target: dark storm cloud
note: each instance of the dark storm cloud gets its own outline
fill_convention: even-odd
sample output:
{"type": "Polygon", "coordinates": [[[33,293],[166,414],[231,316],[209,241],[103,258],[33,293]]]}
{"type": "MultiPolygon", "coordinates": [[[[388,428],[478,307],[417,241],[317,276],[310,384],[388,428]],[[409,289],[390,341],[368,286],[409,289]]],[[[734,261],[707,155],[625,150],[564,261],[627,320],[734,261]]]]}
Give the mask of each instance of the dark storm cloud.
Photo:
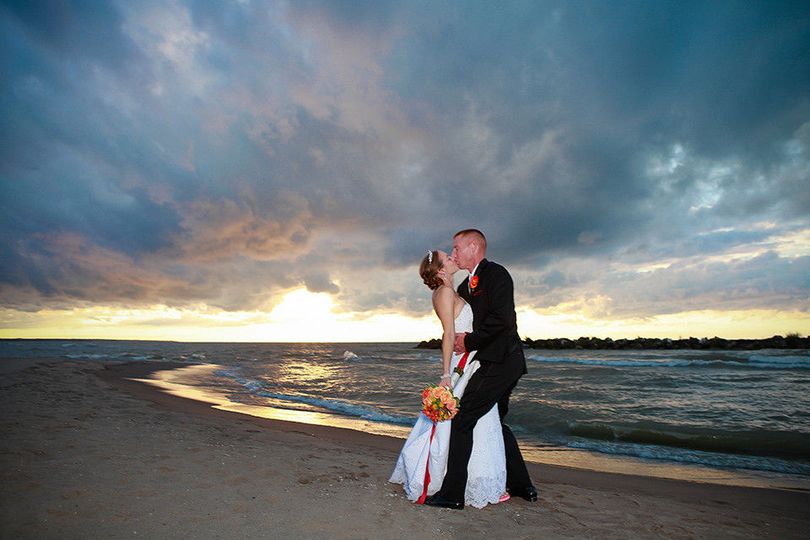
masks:
{"type": "MultiPolygon", "coordinates": [[[[449,170],[464,181],[465,194],[456,198],[458,213],[482,216],[509,258],[522,258],[539,249],[581,250],[581,233],[597,238],[596,244],[627,241],[676,198],[690,197],[702,171],[684,171],[685,180],[661,200],[655,198],[657,180],[648,176],[643,165],[648,157],[678,144],[706,160],[735,160],[743,171],[719,187],[732,219],[750,220],[752,213],[766,213],[788,200],[770,185],[752,186],[749,171],[772,177],[786,161],[778,146],[791,138],[810,117],[809,72],[798,67],[810,64],[808,9],[800,4],[775,4],[703,3],[686,6],[681,3],[562,3],[537,9],[526,3],[448,7],[451,13],[423,25],[416,25],[399,55],[394,54],[401,84],[415,98],[440,105],[450,142],[461,129],[471,132],[472,141],[459,141],[473,151],[465,156],[464,147],[445,154],[446,161],[468,164],[459,171],[440,161],[436,177],[449,170]],[[557,143],[546,159],[522,169],[517,185],[505,182],[509,172],[520,165],[521,150],[535,144],[543,134],[554,134],[557,143]],[[479,124],[464,125],[450,118],[471,114],[468,102],[474,102],[479,124]],[[430,57],[430,62],[415,62],[418,57],[430,57]]],[[[689,217],[673,216],[679,223],[689,217]]]]}
{"type": "Polygon", "coordinates": [[[49,54],[71,63],[96,63],[116,72],[126,72],[139,62],[139,52],[132,42],[122,31],[123,17],[117,8],[111,3],[77,0],[27,0],[4,2],[3,12],[20,23],[20,28],[27,35],[33,47],[41,47],[47,50],[49,54]]]}
{"type": "Polygon", "coordinates": [[[208,305],[230,310],[271,306],[274,294],[295,285],[335,295],[345,309],[424,313],[430,304],[414,268],[427,248],[449,249],[453,232],[475,226],[487,232],[492,257],[513,267],[524,303],[547,306],[586,295],[610,296],[614,314],[672,312],[722,297],[727,306],[807,308],[807,283],[796,276],[806,259],[777,250],[778,239],[810,229],[810,97],[810,12],[803,3],[673,2],[640,3],[568,2],[453,3],[295,2],[284,4],[191,1],[174,3],[19,2],[0,7],[2,58],[0,201],[0,297],[4,305],[26,309],[82,303],[208,305]],[[719,261],[698,265],[693,259],[742,251],[760,253],[748,263],[719,261]],[[623,267],[665,264],[667,271],[639,272],[623,267]]]}

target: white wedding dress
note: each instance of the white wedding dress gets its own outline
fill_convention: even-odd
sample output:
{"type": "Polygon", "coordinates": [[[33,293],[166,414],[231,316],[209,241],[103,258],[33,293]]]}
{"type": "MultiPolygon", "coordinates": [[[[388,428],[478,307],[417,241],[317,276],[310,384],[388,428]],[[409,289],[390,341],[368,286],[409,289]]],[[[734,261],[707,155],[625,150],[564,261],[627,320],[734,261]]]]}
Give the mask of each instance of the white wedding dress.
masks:
{"type": "MultiPolygon", "coordinates": [[[[431,441],[433,422],[421,412],[404,445],[389,482],[403,484],[408,500],[417,501],[424,491],[426,466],[429,459],[429,483],[426,495],[432,495],[440,489],[446,472],[450,437],[451,420],[437,423],[435,432],[431,441]]],[[[489,503],[497,503],[505,491],[506,473],[504,443],[498,411],[496,405],[479,420],[474,429],[474,443],[468,467],[468,477],[465,494],[465,504],[481,509],[489,503]]],[[[462,376],[453,375],[453,394],[460,398],[471,376],[479,368],[479,363],[471,352],[462,376]]],[[[470,306],[465,303],[455,322],[455,332],[471,332],[473,316],[470,306]]],[[[451,370],[455,369],[463,355],[454,354],[451,361],[451,370]]]]}

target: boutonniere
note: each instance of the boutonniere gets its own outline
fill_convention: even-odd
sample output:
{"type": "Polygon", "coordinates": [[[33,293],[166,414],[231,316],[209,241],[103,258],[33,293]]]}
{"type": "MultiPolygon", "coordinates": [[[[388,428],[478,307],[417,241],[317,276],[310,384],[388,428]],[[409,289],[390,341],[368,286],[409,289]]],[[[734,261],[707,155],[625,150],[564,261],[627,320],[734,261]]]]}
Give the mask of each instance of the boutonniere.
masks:
{"type": "Polygon", "coordinates": [[[478,285],[479,279],[477,275],[473,275],[470,279],[469,285],[472,290],[476,289],[477,285],[478,285]]]}

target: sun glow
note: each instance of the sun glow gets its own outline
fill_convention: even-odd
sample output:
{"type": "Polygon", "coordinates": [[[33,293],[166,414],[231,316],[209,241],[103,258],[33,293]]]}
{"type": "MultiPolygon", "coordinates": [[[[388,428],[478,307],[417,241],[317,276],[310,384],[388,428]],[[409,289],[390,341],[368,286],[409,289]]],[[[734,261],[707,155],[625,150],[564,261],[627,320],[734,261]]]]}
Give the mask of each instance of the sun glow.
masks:
{"type": "Polygon", "coordinates": [[[181,309],[162,306],[140,309],[95,307],[27,312],[9,309],[0,309],[0,338],[111,339],[244,342],[375,342],[418,341],[441,335],[441,326],[435,316],[409,317],[393,312],[340,312],[331,295],[324,293],[312,293],[303,288],[288,291],[270,311],[244,311],[228,312],[214,309],[204,305],[181,309]]]}
{"type": "MultiPolygon", "coordinates": [[[[95,307],[27,312],[0,308],[0,338],[58,338],[165,340],[196,342],[411,342],[441,337],[442,327],[432,311],[418,318],[395,312],[342,312],[331,295],[298,288],[287,292],[271,311],[247,311],[227,312],[204,305],[182,309],[163,306],[141,309],[95,307]]],[[[574,338],[585,336],[620,338],[651,337],[688,337],[759,338],[794,332],[804,335],[810,334],[810,314],[798,311],[756,310],[721,311],[705,310],[645,317],[608,318],[597,298],[586,304],[574,302],[543,310],[517,306],[520,337],[536,339],[565,337],[574,338]]]]}

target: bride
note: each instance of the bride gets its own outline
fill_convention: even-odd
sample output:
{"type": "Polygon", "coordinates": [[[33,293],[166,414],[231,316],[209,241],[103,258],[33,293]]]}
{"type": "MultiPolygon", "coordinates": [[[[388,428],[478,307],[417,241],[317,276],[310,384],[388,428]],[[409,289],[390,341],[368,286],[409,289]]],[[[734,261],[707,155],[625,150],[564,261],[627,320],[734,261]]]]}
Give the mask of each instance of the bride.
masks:
{"type": "MultiPolygon", "coordinates": [[[[432,290],[433,307],[443,326],[442,351],[443,372],[439,384],[452,387],[455,396],[461,398],[468,381],[480,365],[474,358],[474,351],[466,355],[452,353],[455,333],[471,332],[473,317],[471,308],[453,289],[453,275],[460,269],[444,251],[429,251],[420,264],[419,272],[425,284],[432,290]],[[453,371],[465,362],[462,375],[453,371]]],[[[447,465],[451,420],[435,424],[422,413],[418,418],[401,451],[390,482],[402,484],[408,499],[421,503],[441,488],[447,465]]],[[[476,425],[473,432],[474,444],[468,467],[468,477],[465,494],[465,503],[478,508],[505,500],[506,469],[503,436],[496,404],[476,425]]]]}

